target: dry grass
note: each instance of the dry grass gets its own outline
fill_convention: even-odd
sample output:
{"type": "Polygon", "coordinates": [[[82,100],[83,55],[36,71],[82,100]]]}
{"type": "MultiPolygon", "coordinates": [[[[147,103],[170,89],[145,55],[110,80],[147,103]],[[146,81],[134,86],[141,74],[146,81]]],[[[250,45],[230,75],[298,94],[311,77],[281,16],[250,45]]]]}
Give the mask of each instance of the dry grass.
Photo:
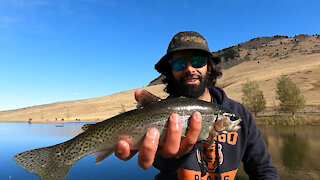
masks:
{"type": "MultiPolygon", "coordinates": [[[[107,96],[100,97],[89,99],[73,101],[59,102],[51,104],[29,107],[21,109],[0,112],[0,122],[27,122],[30,118],[34,121],[59,122],[64,118],[64,122],[72,121],[76,121],[76,119],[80,119],[80,121],[100,121],[118,114],[124,109],[128,111],[135,108],[137,103],[134,99],[134,89],[122,92],[121,92],[107,96]]],[[[166,98],[167,94],[163,92],[164,85],[159,85],[155,86],[147,87],[143,88],[162,98],[166,98]]]]}
{"type": "Polygon", "coordinates": [[[288,75],[299,87],[303,92],[307,100],[307,105],[320,105],[320,89],[319,85],[320,77],[320,54],[311,54],[309,55],[297,55],[294,57],[283,59],[276,58],[265,60],[259,60],[259,64],[255,61],[244,62],[236,66],[229,69],[225,70],[222,78],[218,80],[218,86],[221,86],[231,98],[237,101],[241,101],[241,84],[247,81],[247,79],[255,80],[258,82],[261,89],[264,93],[264,95],[267,101],[267,106],[270,107],[275,104],[275,99],[274,101],[276,85],[277,78],[284,74],[288,75]]]}
{"type": "Polygon", "coordinates": [[[268,124],[287,125],[320,125],[320,113],[296,113],[294,120],[290,114],[286,114],[268,115],[259,115],[256,117],[255,118],[256,123],[259,124],[268,124]]]}
{"type": "MultiPolygon", "coordinates": [[[[245,82],[249,79],[257,81],[266,99],[268,108],[278,105],[274,99],[275,95],[276,80],[283,74],[290,76],[293,80],[299,86],[306,98],[308,106],[320,107],[320,53],[310,53],[320,50],[320,39],[312,36],[298,43],[294,42],[292,38],[286,39],[281,39],[270,42],[262,47],[249,50],[244,50],[240,52],[241,56],[245,56],[250,50],[250,61],[243,62],[229,69],[223,70],[223,77],[218,80],[218,86],[223,87],[229,97],[237,101],[241,102],[241,84],[245,82]],[[278,52],[278,55],[272,55],[273,52],[278,52]]],[[[54,122],[63,119],[68,122],[78,119],[82,121],[100,121],[115,115],[124,110],[130,110],[136,108],[136,103],[133,96],[135,89],[127,91],[121,92],[112,95],[83,100],[60,102],[14,110],[0,112],[0,122],[25,122],[31,119],[35,121],[43,121],[54,122]]],[[[161,98],[165,98],[167,94],[163,92],[164,85],[155,85],[157,86],[143,87],[161,98]]]]}

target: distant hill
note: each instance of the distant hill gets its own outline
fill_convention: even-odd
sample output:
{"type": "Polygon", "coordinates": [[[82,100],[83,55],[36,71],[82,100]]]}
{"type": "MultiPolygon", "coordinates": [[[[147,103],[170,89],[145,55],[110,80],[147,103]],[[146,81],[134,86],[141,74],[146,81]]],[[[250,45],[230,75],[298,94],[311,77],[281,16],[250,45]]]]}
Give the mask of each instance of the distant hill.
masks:
{"type": "MultiPolygon", "coordinates": [[[[281,36],[265,37],[255,38],[246,42],[212,53],[216,56],[222,57],[223,76],[218,81],[217,85],[225,90],[228,96],[233,99],[241,102],[241,84],[248,79],[252,79],[257,80],[264,93],[269,108],[273,107],[277,102],[274,100],[276,79],[283,74],[289,75],[299,86],[307,99],[308,111],[320,111],[320,39],[319,35],[299,35],[294,37],[281,36]]],[[[78,118],[81,121],[99,121],[115,115],[124,110],[129,110],[135,108],[136,104],[133,96],[134,90],[130,90],[106,96],[83,100],[59,102],[50,104],[30,107],[14,110],[0,112],[0,122],[17,121],[25,122],[31,119],[34,121],[41,121],[56,122],[62,119],[66,121],[74,121],[78,118]]],[[[163,98],[168,95],[163,91],[164,85],[162,84],[161,77],[152,81],[148,87],[142,87],[163,98]]]]}
{"type": "Polygon", "coordinates": [[[274,105],[275,87],[276,79],[283,74],[289,75],[298,85],[306,96],[308,105],[320,105],[320,35],[299,35],[294,37],[281,36],[265,37],[260,37],[217,52],[215,54],[223,57],[224,53],[231,49],[238,52],[239,56],[232,59],[225,59],[223,60],[225,68],[223,72],[224,74],[218,82],[218,86],[224,88],[235,99],[239,101],[241,100],[241,89],[240,84],[249,79],[254,79],[258,81],[261,88],[263,90],[268,101],[267,105],[270,106],[274,105]],[[228,64],[238,64],[234,66],[228,66],[228,64]]]}
{"type": "MultiPolygon", "coordinates": [[[[281,59],[291,58],[297,55],[304,55],[315,54],[320,53],[320,35],[309,35],[301,34],[294,37],[282,36],[278,35],[271,37],[261,37],[255,38],[243,43],[217,51],[218,52],[212,52],[214,55],[222,58],[222,61],[220,65],[223,69],[228,69],[239,64],[243,62],[252,61],[256,61],[258,62],[262,60],[278,58],[281,59]]],[[[163,77],[159,75],[159,77],[151,81],[149,85],[153,85],[162,84],[163,77]]]]}
{"type": "Polygon", "coordinates": [[[244,43],[239,44],[236,46],[230,47],[214,53],[216,55],[224,58],[224,62],[222,64],[225,68],[229,68],[237,64],[232,61],[240,62],[247,61],[256,61],[270,59],[275,58],[284,59],[292,57],[296,55],[308,55],[313,54],[320,53],[320,35],[307,35],[301,34],[294,37],[282,36],[277,35],[272,37],[260,37],[252,39],[244,43]],[[230,55],[234,53],[234,56],[230,55]],[[229,63],[232,66],[228,66],[229,63]]]}
{"type": "MultiPolygon", "coordinates": [[[[15,122],[26,122],[30,119],[33,121],[37,121],[60,122],[63,118],[64,122],[80,120],[81,121],[99,121],[103,120],[107,118],[118,114],[124,110],[130,110],[135,108],[137,104],[134,98],[134,90],[129,90],[127,91],[121,92],[106,96],[81,100],[58,102],[50,104],[28,107],[14,110],[0,111],[0,122],[14,121],[15,122]]],[[[165,85],[157,85],[159,86],[143,87],[151,92],[158,95],[162,98],[165,98],[167,95],[162,91],[165,85]]]]}

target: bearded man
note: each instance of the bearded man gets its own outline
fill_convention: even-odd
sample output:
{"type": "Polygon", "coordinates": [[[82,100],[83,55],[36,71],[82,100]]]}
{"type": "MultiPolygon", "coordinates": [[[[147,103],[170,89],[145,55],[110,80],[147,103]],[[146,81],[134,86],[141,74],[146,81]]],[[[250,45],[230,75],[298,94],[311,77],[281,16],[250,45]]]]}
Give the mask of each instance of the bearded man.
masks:
{"type": "MultiPolygon", "coordinates": [[[[210,51],[206,40],[198,33],[193,31],[179,32],[172,39],[166,53],[155,66],[156,70],[165,76],[164,83],[167,85],[165,91],[170,94],[168,98],[177,97],[181,97],[196,98],[205,101],[217,104],[230,110],[242,118],[241,127],[238,131],[220,135],[215,139],[215,143],[209,147],[207,143],[197,142],[198,136],[201,129],[201,114],[197,111],[191,116],[188,130],[185,136],[181,139],[181,117],[177,114],[172,114],[169,118],[168,130],[166,138],[162,146],[158,148],[159,138],[159,131],[154,128],[150,129],[146,134],[141,146],[138,158],[138,163],[140,167],[144,169],[148,168],[152,165],[161,171],[154,179],[194,179],[237,179],[238,168],[241,161],[243,162],[245,171],[251,179],[279,179],[276,168],[272,164],[271,158],[263,139],[262,135],[255,123],[250,112],[241,104],[228,98],[222,89],[215,86],[217,78],[222,75],[218,65],[220,61],[219,57],[214,57],[210,51]]],[[[123,160],[130,159],[136,152],[131,152],[128,142],[120,140],[114,149],[117,157],[123,160]]],[[[135,96],[137,100],[142,96],[147,96],[151,98],[154,96],[144,90],[137,90],[135,96]]]]}

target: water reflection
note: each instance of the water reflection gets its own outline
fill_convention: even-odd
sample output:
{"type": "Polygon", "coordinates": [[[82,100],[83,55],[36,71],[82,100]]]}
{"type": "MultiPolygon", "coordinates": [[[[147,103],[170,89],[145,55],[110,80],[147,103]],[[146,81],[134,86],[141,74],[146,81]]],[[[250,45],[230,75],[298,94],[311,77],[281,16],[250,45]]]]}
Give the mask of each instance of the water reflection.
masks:
{"type": "Polygon", "coordinates": [[[307,159],[307,155],[309,154],[309,150],[310,146],[308,142],[308,138],[307,137],[299,136],[294,132],[294,133],[290,135],[286,135],[282,136],[283,142],[283,147],[281,148],[282,162],[282,163],[287,169],[290,174],[295,174],[298,170],[303,168],[304,164],[307,159]]]}
{"type": "MultiPolygon", "coordinates": [[[[85,123],[44,124],[11,123],[0,123],[0,180],[6,180],[10,179],[15,180],[31,180],[38,179],[36,175],[29,173],[17,165],[12,159],[14,155],[27,150],[53,145],[66,141],[82,132],[81,126],[85,123]]],[[[146,179],[151,179],[159,172],[154,168],[150,168],[145,171],[138,167],[137,162],[137,156],[126,162],[121,161],[113,155],[109,157],[105,161],[98,165],[94,165],[95,160],[94,157],[89,155],[80,160],[71,168],[67,177],[67,180],[72,180],[93,179],[97,180],[114,179],[132,179],[133,175],[137,179],[148,180],[146,179]]]]}
{"type": "MultiPolygon", "coordinates": [[[[262,132],[273,161],[279,172],[281,179],[309,179],[313,180],[320,179],[320,134],[319,127],[305,126],[268,126],[264,125],[259,127],[262,132]]],[[[9,123],[0,123],[0,179],[9,179],[9,175],[13,180],[28,180],[37,179],[36,176],[25,171],[12,161],[12,157],[16,154],[31,149],[52,145],[63,142],[73,137],[82,132],[81,128],[84,123],[47,124],[9,123]]],[[[87,156],[76,163],[71,169],[66,180],[81,179],[130,179],[134,176],[135,179],[151,179],[159,172],[155,168],[151,168],[145,171],[137,166],[137,156],[127,162],[120,161],[115,156],[111,156],[102,163],[98,165],[94,165],[94,158],[91,156],[87,156]]],[[[241,180],[248,179],[246,175],[240,167],[239,175],[241,180]]]]}
{"type": "Polygon", "coordinates": [[[320,179],[320,159],[319,155],[320,147],[320,134],[319,127],[315,126],[287,126],[265,125],[260,125],[259,127],[262,132],[273,161],[273,163],[277,168],[280,175],[280,179],[320,179]]]}

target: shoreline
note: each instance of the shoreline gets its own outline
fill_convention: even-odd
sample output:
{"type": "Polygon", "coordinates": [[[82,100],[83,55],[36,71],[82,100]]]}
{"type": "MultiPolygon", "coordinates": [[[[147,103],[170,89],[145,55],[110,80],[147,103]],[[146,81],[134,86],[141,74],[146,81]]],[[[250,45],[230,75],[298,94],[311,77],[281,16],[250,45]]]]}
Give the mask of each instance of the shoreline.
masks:
{"type": "Polygon", "coordinates": [[[31,122],[31,123],[27,121],[0,121],[0,125],[2,123],[22,123],[37,124],[54,124],[54,123],[58,124],[73,123],[92,123],[92,122],[96,123],[101,121],[93,121],[87,120],[89,121],[39,121],[31,122]]]}
{"type": "Polygon", "coordinates": [[[320,124],[320,113],[296,113],[294,118],[293,119],[291,114],[283,114],[263,115],[257,115],[256,117],[252,117],[255,119],[256,124],[263,125],[308,125],[312,125],[319,126],[320,124]]]}
{"type": "MultiPolygon", "coordinates": [[[[292,119],[292,116],[288,114],[267,115],[259,115],[255,117],[253,117],[257,125],[288,125],[293,126],[300,125],[307,126],[311,125],[320,126],[320,113],[315,113],[317,114],[297,114],[295,119],[292,119]]],[[[36,121],[32,122],[24,121],[0,121],[0,125],[2,123],[19,123],[38,124],[55,124],[76,123],[97,123],[102,121],[96,120],[77,121],[73,120],[66,120],[64,121],[36,121]]]]}

